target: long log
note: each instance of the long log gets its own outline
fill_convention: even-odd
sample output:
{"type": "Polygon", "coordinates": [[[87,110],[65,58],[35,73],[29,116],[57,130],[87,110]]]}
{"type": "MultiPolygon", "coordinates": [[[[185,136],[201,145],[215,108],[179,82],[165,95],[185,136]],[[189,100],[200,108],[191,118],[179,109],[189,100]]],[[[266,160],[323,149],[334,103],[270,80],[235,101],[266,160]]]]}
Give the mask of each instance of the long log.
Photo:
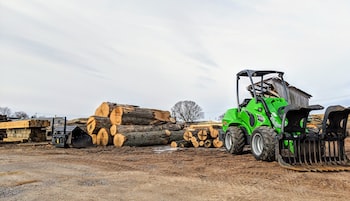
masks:
{"type": "Polygon", "coordinates": [[[110,132],[113,136],[118,133],[141,132],[157,131],[164,130],[175,131],[182,130],[184,126],[182,125],[184,124],[180,124],[166,123],[168,124],[156,125],[112,125],[110,128],[110,132]]]}
{"type": "Polygon", "coordinates": [[[143,108],[126,106],[117,106],[111,111],[110,118],[112,124],[121,125],[149,125],[162,124],[168,122],[175,123],[175,119],[171,118],[170,113],[169,111],[165,111],[154,109],[143,108]]]}
{"type": "Polygon", "coordinates": [[[16,121],[4,122],[0,122],[0,129],[4,129],[21,128],[41,128],[50,126],[50,122],[47,120],[39,120],[31,119],[29,120],[22,120],[16,121]]]}
{"type": "Polygon", "coordinates": [[[95,116],[108,117],[109,117],[110,114],[112,110],[116,107],[117,107],[117,103],[105,102],[104,102],[97,108],[96,108],[95,112],[95,116]]]}
{"type": "Polygon", "coordinates": [[[170,143],[170,141],[173,141],[181,139],[183,134],[183,131],[174,131],[163,130],[159,131],[139,132],[122,133],[119,133],[114,136],[114,140],[113,141],[114,145],[118,147],[123,146],[146,146],[161,145],[165,145],[170,143]],[[125,138],[124,140],[122,136],[126,137],[125,138]],[[120,141],[124,141],[122,144],[120,141]]]}
{"type": "Polygon", "coordinates": [[[88,134],[97,134],[98,131],[102,128],[110,128],[111,125],[110,120],[108,117],[92,116],[90,116],[87,122],[87,130],[88,134]]]}
{"type": "Polygon", "coordinates": [[[110,117],[111,112],[117,107],[139,107],[137,106],[124,104],[120,104],[109,102],[103,102],[95,111],[95,116],[110,117]]]}

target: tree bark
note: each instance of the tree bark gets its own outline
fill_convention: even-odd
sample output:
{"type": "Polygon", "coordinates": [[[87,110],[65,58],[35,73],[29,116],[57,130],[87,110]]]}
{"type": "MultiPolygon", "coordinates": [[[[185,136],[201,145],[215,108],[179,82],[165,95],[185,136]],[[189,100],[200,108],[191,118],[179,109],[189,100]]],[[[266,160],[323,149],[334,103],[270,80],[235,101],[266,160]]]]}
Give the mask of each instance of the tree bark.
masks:
{"type": "Polygon", "coordinates": [[[95,116],[110,117],[111,112],[117,107],[139,107],[137,106],[124,104],[120,104],[109,102],[103,102],[95,111],[95,116]]]}
{"type": "Polygon", "coordinates": [[[119,137],[114,137],[114,145],[117,146],[146,146],[161,145],[165,145],[170,143],[170,140],[174,141],[182,138],[183,131],[174,131],[162,130],[160,131],[136,132],[123,133],[119,133],[114,136],[118,136],[119,137]],[[121,144],[119,139],[118,141],[117,138],[121,139],[121,135],[125,137],[125,141],[121,144]]]}
{"type": "Polygon", "coordinates": [[[110,115],[110,119],[112,124],[121,125],[149,125],[162,124],[168,122],[175,123],[174,119],[170,117],[170,113],[169,111],[165,111],[153,109],[135,107],[131,107],[119,106],[114,108],[110,115]]]}
{"type": "Polygon", "coordinates": [[[87,122],[87,130],[88,134],[97,134],[98,131],[102,128],[110,128],[111,125],[110,120],[108,117],[92,116],[90,116],[87,122]]]}
{"type": "Polygon", "coordinates": [[[157,131],[164,130],[175,131],[182,130],[184,125],[180,124],[166,123],[168,124],[156,125],[113,125],[110,127],[111,135],[114,135],[118,133],[141,132],[157,131]]]}

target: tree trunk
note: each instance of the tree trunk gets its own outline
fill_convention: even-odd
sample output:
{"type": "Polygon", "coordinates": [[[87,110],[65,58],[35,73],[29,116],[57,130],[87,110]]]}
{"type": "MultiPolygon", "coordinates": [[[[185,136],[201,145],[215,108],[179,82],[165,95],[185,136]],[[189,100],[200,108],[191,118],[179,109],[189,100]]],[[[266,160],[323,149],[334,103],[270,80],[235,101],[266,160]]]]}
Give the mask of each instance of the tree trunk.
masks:
{"type": "Polygon", "coordinates": [[[109,116],[111,112],[117,105],[117,103],[105,102],[103,102],[95,111],[95,116],[108,117],[109,117],[109,116]]]}
{"type": "Polygon", "coordinates": [[[109,130],[105,128],[101,128],[97,134],[96,141],[98,146],[99,145],[106,146],[112,144],[113,140],[112,136],[110,135],[109,130]]]}
{"type": "Polygon", "coordinates": [[[94,116],[90,116],[87,122],[87,130],[88,134],[97,134],[98,131],[102,128],[110,128],[111,124],[109,118],[107,117],[94,116]]]}
{"type": "Polygon", "coordinates": [[[166,123],[168,124],[156,125],[112,125],[110,129],[112,135],[119,133],[139,132],[141,132],[158,131],[163,130],[175,131],[182,130],[184,125],[180,124],[166,123]]]}
{"type": "Polygon", "coordinates": [[[149,125],[162,124],[168,122],[175,123],[174,119],[170,117],[170,113],[169,111],[165,111],[153,109],[135,107],[131,107],[117,106],[119,107],[114,108],[110,115],[111,122],[112,124],[121,125],[149,125]]]}
{"type": "Polygon", "coordinates": [[[176,136],[177,136],[177,139],[181,138],[181,132],[179,131],[173,131],[171,132],[167,130],[163,130],[159,131],[140,132],[120,133],[114,136],[118,136],[119,139],[121,135],[125,137],[125,139],[124,143],[115,143],[115,145],[118,144],[118,146],[147,146],[160,145],[164,145],[169,144],[171,137],[176,136]]]}
{"type": "Polygon", "coordinates": [[[95,111],[95,116],[110,117],[111,113],[114,109],[114,108],[119,107],[139,107],[137,106],[124,104],[120,104],[109,102],[103,102],[95,111]]]}

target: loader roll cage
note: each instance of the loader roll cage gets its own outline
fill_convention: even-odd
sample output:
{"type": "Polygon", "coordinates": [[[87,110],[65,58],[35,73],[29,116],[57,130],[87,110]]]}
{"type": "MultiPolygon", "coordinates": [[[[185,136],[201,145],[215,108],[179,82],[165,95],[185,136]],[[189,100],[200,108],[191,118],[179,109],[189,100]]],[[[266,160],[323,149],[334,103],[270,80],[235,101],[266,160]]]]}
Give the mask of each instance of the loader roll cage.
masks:
{"type": "MultiPolygon", "coordinates": [[[[258,101],[260,96],[265,92],[267,92],[263,89],[264,81],[264,76],[271,74],[277,74],[278,76],[281,80],[283,85],[284,91],[284,92],[287,96],[285,97],[289,97],[288,93],[287,86],[283,78],[284,72],[280,71],[276,71],[268,70],[264,71],[244,70],[243,70],[238,73],[237,72],[236,94],[238,107],[238,111],[240,111],[243,105],[240,104],[239,89],[239,81],[241,77],[248,77],[250,81],[252,87],[251,90],[253,98],[257,101],[258,101]],[[260,89],[258,86],[254,85],[254,82],[253,77],[259,77],[261,78],[260,85],[260,89]],[[257,91],[261,91],[259,95],[257,91]]],[[[286,101],[289,102],[289,98],[286,98],[286,101]]],[[[247,100],[246,98],[244,102],[248,102],[248,98],[247,100]]]]}

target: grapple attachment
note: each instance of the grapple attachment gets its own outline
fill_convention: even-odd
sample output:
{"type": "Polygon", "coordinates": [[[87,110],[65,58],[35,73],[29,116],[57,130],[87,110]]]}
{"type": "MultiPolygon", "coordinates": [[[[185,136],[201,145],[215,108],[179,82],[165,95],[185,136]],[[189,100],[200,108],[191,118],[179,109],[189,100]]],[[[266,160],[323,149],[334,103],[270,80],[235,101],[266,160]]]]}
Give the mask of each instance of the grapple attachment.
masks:
{"type": "Polygon", "coordinates": [[[320,132],[308,131],[306,127],[307,118],[311,110],[323,109],[323,107],[318,105],[303,108],[296,106],[290,105],[285,107],[282,122],[282,129],[281,134],[277,136],[278,143],[276,143],[276,158],[281,166],[288,169],[299,171],[350,171],[350,162],[345,153],[345,139],[347,135],[346,130],[347,119],[350,112],[350,108],[345,108],[341,106],[331,106],[326,109],[322,125],[322,129],[320,132]]]}

